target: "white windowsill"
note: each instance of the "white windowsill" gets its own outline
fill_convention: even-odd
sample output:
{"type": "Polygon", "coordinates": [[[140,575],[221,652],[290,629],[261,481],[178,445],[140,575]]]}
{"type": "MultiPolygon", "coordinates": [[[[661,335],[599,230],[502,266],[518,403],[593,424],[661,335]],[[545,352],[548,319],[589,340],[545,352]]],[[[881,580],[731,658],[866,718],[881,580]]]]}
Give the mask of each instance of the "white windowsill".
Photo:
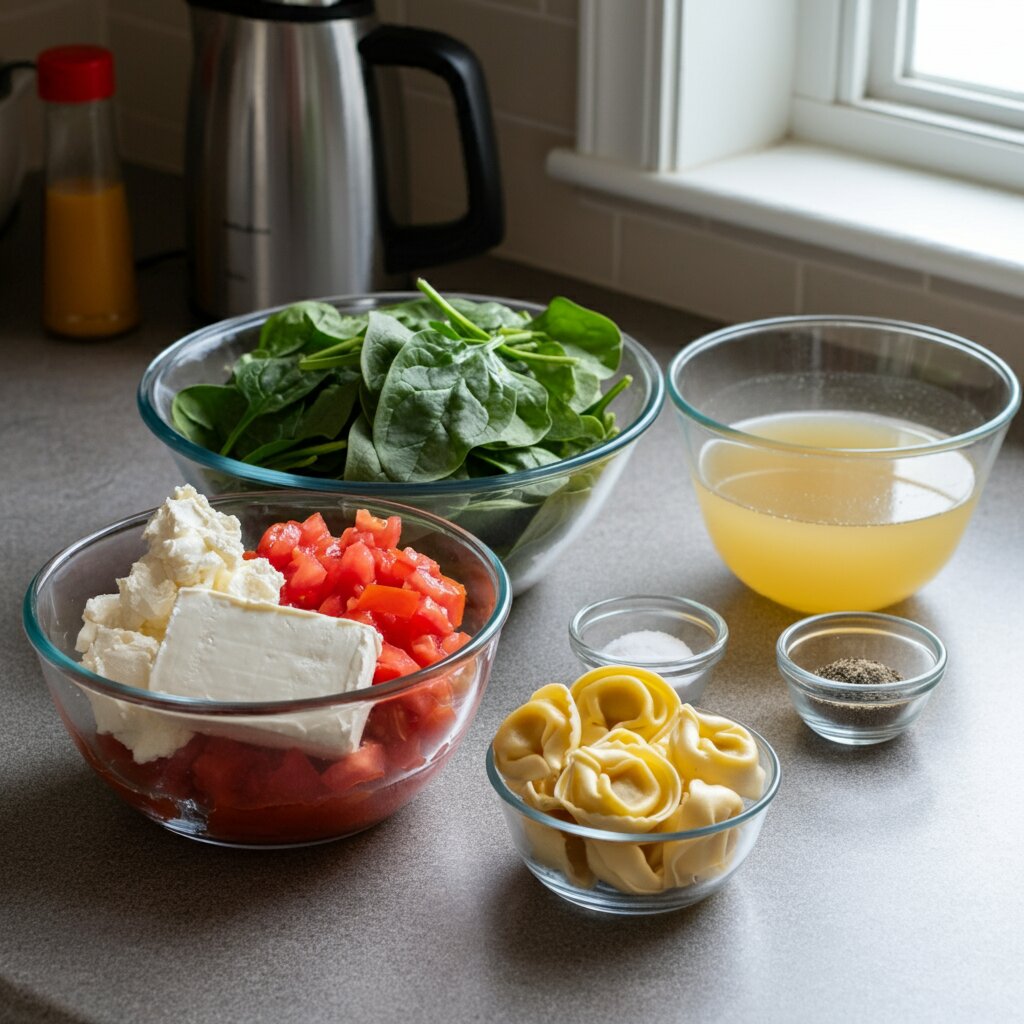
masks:
{"type": "Polygon", "coordinates": [[[1024,295],[1024,195],[863,157],[811,143],[789,140],[768,149],[736,156],[682,172],[666,173],[646,172],[564,149],[553,150],[548,159],[548,171],[555,179],[652,205],[687,212],[1014,296],[1024,295]]]}

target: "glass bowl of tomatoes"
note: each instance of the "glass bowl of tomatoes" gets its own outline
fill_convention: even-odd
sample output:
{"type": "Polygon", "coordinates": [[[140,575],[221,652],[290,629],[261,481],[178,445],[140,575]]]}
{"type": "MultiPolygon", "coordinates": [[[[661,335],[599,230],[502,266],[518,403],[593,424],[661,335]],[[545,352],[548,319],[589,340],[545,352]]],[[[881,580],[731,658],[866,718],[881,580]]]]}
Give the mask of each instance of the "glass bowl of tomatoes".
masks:
{"type": "MultiPolygon", "coordinates": [[[[207,495],[267,488],[317,490],[328,500],[361,494],[404,503],[456,522],[485,542],[499,557],[509,574],[515,595],[522,593],[549,574],[551,567],[599,511],[614,488],[638,439],[655,421],[664,403],[665,383],[655,358],[633,338],[621,332],[621,356],[613,375],[601,383],[613,400],[602,413],[607,419],[603,438],[568,456],[556,455],[565,445],[558,443],[536,445],[520,454],[524,461],[480,474],[481,463],[467,464],[449,477],[429,482],[352,478],[342,456],[357,449],[350,434],[347,447],[331,456],[339,462],[334,476],[322,475],[317,466],[276,469],[255,463],[256,456],[238,451],[226,456],[191,439],[175,421],[175,399],[185,390],[205,386],[218,393],[244,355],[252,353],[273,310],[262,310],[203,327],[169,347],[152,361],[139,384],[137,402],[144,424],[170,452],[183,478],[207,495]]],[[[324,299],[345,318],[353,318],[417,297],[418,293],[395,292],[324,299]]],[[[461,295],[456,298],[510,307],[522,314],[538,315],[543,307],[534,303],[488,296],[461,295]]],[[[492,448],[486,458],[502,462],[502,453],[492,448]]]]}
{"type": "Polygon", "coordinates": [[[470,725],[485,687],[512,596],[507,574],[493,552],[466,531],[429,513],[375,499],[274,491],[230,495],[210,502],[215,511],[237,517],[249,557],[266,556],[285,576],[280,603],[355,619],[375,627],[383,640],[371,687],[294,700],[218,701],[183,697],[125,685],[99,676],[82,665],[75,648],[86,600],[112,591],[146,549],[143,534],[150,512],[117,522],[59,552],[35,575],[24,601],[24,628],[37,653],[48,690],[75,745],[99,777],[127,803],[174,833],[218,845],[261,847],[299,846],[342,838],[377,824],[407,803],[444,767],[470,725]],[[365,722],[357,746],[338,756],[303,742],[333,716],[353,716],[365,722]],[[147,738],[177,736],[154,757],[147,738]]]}

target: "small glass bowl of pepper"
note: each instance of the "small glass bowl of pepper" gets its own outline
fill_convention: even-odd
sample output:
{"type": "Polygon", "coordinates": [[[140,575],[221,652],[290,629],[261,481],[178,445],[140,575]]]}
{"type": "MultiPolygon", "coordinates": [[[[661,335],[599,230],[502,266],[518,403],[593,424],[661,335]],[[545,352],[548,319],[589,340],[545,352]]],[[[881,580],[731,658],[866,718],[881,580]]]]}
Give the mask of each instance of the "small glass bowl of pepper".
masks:
{"type": "Polygon", "coordinates": [[[671,685],[685,702],[694,703],[700,699],[709,681],[711,671],[725,653],[729,632],[725,620],[714,610],[696,601],[681,597],[662,595],[636,595],[608,599],[584,606],[569,623],[570,645],[578,660],[587,668],[619,664],[643,667],[660,675],[671,685]]]}
{"type": "Polygon", "coordinates": [[[807,726],[826,739],[845,745],[872,745],[890,740],[903,732],[918,716],[946,670],[946,648],[934,633],[913,621],[883,613],[837,612],[804,618],[783,631],[777,642],[777,662],[795,708],[807,726]]]}

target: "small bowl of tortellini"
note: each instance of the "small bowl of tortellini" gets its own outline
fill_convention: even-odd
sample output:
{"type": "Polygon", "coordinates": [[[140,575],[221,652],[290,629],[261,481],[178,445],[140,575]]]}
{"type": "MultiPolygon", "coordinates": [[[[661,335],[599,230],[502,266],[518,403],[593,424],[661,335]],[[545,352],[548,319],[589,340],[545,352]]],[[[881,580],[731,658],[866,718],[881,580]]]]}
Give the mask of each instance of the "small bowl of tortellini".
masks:
{"type": "Polygon", "coordinates": [[[780,781],[780,766],[774,750],[760,735],[739,723],[684,704],[663,677],[642,668],[617,665],[594,668],[568,686],[556,682],[542,687],[503,721],[487,753],[487,774],[499,797],[514,844],[529,870],[549,889],[570,902],[593,910],[626,915],[662,913],[691,905],[719,890],[752,850],[780,781]]]}

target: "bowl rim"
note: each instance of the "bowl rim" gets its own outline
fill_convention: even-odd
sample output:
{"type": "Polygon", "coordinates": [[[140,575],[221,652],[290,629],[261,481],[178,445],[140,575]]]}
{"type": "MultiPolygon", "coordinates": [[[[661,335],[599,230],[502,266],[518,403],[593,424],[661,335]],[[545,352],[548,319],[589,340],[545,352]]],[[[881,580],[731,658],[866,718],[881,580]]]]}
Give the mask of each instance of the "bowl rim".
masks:
{"type": "Polygon", "coordinates": [[[530,806],[511,790],[498,771],[494,762],[493,743],[488,743],[485,758],[487,776],[496,793],[508,806],[535,822],[574,836],[616,843],[647,844],[700,838],[731,829],[756,817],[766,810],[778,791],[781,780],[781,765],[776,752],[760,733],[730,717],[731,722],[742,726],[752,735],[759,750],[767,759],[770,770],[764,791],[760,797],[738,815],[715,824],[678,832],[657,832],[637,833],[617,832],[581,825],[573,821],[564,821],[530,806]]]}
{"type": "Polygon", "coordinates": [[[915,456],[953,450],[967,446],[1004,428],[1014,416],[1021,402],[1021,387],[1016,375],[1003,359],[980,344],[948,331],[914,322],[878,317],[854,315],[815,315],[811,314],[768,318],[731,325],[702,336],[680,350],[670,363],[666,374],[669,398],[680,413],[721,436],[765,449],[815,455],[890,459],[904,453],[915,456]],[[846,325],[882,328],[910,333],[971,355],[989,367],[1007,386],[1010,395],[1004,407],[995,417],[965,432],[934,442],[886,448],[840,448],[818,447],[768,439],[719,422],[699,411],[682,397],[676,382],[690,361],[709,349],[750,334],[786,327],[834,327],[846,325]]]}
{"type": "Polygon", "coordinates": [[[708,648],[687,658],[660,660],[644,660],[634,659],[631,663],[638,667],[664,674],[664,670],[700,669],[715,663],[722,657],[729,639],[729,629],[725,620],[717,611],[698,601],[680,596],[653,594],[633,594],[603,599],[584,606],[573,616],[568,626],[570,645],[577,655],[600,661],[602,665],[622,664],[620,659],[607,660],[599,650],[586,642],[581,633],[584,618],[607,609],[608,614],[599,618],[609,617],[615,613],[611,606],[622,605],[621,611],[626,612],[628,603],[646,602],[648,608],[660,607],[679,612],[691,620],[699,618],[714,629],[714,640],[708,648]]]}
{"type": "MultiPolygon", "coordinates": [[[[442,517],[406,505],[373,496],[366,503],[398,515],[421,519],[469,547],[481,563],[489,568],[496,592],[495,607],[485,623],[464,647],[433,665],[386,682],[339,693],[289,700],[240,702],[199,699],[146,690],[106,679],[69,657],[51,641],[37,619],[36,608],[40,592],[54,572],[72,561],[78,554],[104,538],[146,525],[156,508],[126,517],[98,530],[60,550],[43,565],[31,580],[23,601],[23,627],[38,656],[74,678],[75,683],[106,696],[167,712],[223,716],[258,716],[321,710],[349,704],[371,703],[400,694],[454,670],[477,657],[499,633],[508,616],[512,601],[511,585],[507,571],[488,546],[467,531],[442,517]]],[[[208,499],[213,508],[241,503],[254,505],[263,502],[286,505],[298,498],[327,501],[323,493],[268,490],[232,493],[208,499]]],[[[358,501],[361,495],[341,495],[345,500],[358,501]]]]}
{"type": "Polygon", "coordinates": [[[776,643],[777,666],[787,681],[804,689],[812,689],[822,693],[844,696],[846,703],[859,703],[859,695],[874,697],[882,691],[896,699],[908,699],[930,690],[939,683],[946,670],[948,657],[945,645],[933,631],[910,619],[882,612],[837,611],[808,616],[792,624],[781,633],[776,643]],[[904,680],[874,684],[852,684],[826,679],[806,670],[790,658],[787,652],[795,633],[818,630],[808,635],[864,632],[863,625],[872,622],[881,627],[898,625],[915,634],[930,648],[936,660],[931,669],[904,680]],[[850,623],[847,628],[839,628],[844,619],[850,623]],[[861,622],[861,628],[857,628],[855,622],[861,622]]]}
{"type": "MultiPolygon", "coordinates": [[[[645,347],[624,331],[620,331],[624,346],[637,362],[643,377],[633,384],[646,384],[648,395],[637,417],[614,437],[582,453],[543,467],[469,480],[447,480],[419,483],[352,481],[312,477],[254,466],[205,449],[183,436],[158,413],[153,396],[163,372],[191,346],[229,330],[237,332],[255,326],[291,302],[215,322],[187,334],[157,355],[144,371],[135,397],[141,418],[150,431],[171,450],[208,469],[233,476],[254,485],[335,493],[384,496],[414,491],[418,496],[488,492],[529,484],[570,472],[605,458],[628,446],[652,425],[665,403],[666,387],[661,367],[645,347]]],[[[374,308],[424,296],[418,291],[385,291],[310,299],[335,305],[342,312],[374,308]]],[[[520,310],[539,312],[546,307],[536,302],[454,291],[448,296],[478,302],[498,302],[520,310]]]]}

